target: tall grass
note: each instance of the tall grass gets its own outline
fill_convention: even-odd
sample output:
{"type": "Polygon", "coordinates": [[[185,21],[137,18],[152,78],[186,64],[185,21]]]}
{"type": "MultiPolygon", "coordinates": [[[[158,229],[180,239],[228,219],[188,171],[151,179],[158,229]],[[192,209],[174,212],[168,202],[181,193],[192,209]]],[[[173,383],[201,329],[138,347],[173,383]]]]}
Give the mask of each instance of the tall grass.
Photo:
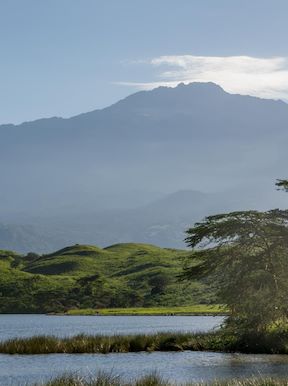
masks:
{"type": "MultiPolygon", "coordinates": [[[[169,384],[154,372],[131,382],[125,382],[119,377],[110,374],[100,373],[94,378],[87,379],[80,376],[75,377],[73,376],[62,376],[48,382],[43,386],[166,386],[169,384]]],[[[33,386],[38,386],[37,384],[33,386]]]]}
{"type": "Polygon", "coordinates": [[[239,337],[226,332],[222,329],[214,332],[202,333],[159,333],[151,335],[122,335],[108,336],[98,335],[94,336],[86,335],[81,335],[61,338],[53,336],[37,336],[29,338],[17,338],[8,340],[0,343],[0,353],[7,354],[42,354],[63,353],[67,354],[92,353],[114,353],[137,352],[144,351],[148,352],[157,351],[181,351],[185,350],[202,351],[234,352],[253,353],[288,354],[288,334],[271,333],[264,335],[258,335],[252,334],[239,337]]]}
{"type": "Polygon", "coordinates": [[[118,335],[110,336],[98,335],[94,336],[84,335],[79,335],[71,337],[61,338],[53,336],[37,336],[29,338],[17,338],[8,340],[0,343],[0,353],[11,354],[38,354],[61,353],[67,353],[71,354],[76,353],[118,353],[148,351],[179,351],[187,349],[202,350],[206,349],[212,345],[208,342],[215,339],[216,335],[212,333],[208,334],[188,334],[166,333],[159,333],[151,335],[118,335]]]}
{"type": "MultiPolygon", "coordinates": [[[[112,376],[114,375],[100,374],[93,379],[87,379],[77,376],[78,377],[68,376],[63,376],[50,381],[43,386],[176,386],[176,384],[171,382],[165,381],[163,378],[156,374],[152,373],[134,381],[125,382],[118,377],[112,376]]],[[[209,383],[209,386],[288,386],[288,379],[259,378],[252,378],[250,379],[235,379],[223,381],[216,381],[209,383]]],[[[206,383],[182,383],[181,386],[204,386],[206,383]]],[[[33,386],[39,386],[38,384],[33,386]]]]}

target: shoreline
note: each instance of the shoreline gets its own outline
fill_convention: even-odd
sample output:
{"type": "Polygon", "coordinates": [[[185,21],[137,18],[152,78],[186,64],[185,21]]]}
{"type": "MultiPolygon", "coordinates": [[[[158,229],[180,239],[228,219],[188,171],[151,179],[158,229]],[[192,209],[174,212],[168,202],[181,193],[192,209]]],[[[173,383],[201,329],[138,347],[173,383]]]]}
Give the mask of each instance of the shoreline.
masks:
{"type": "Polygon", "coordinates": [[[204,304],[199,305],[167,307],[139,307],[119,308],[83,309],[72,309],[60,312],[53,312],[53,311],[45,313],[26,312],[22,313],[14,312],[10,312],[0,313],[0,315],[35,315],[58,316],[223,316],[227,316],[229,312],[224,306],[217,304],[208,305],[204,304]]]}
{"type": "MultiPolygon", "coordinates": [[[[218,313],[111,313],[107,314],[97,313],[92,314],[74,313],[73,314],[69,313],[50,313],[44,315],[51,316],[93,316],[97,317],[110,316],[213,316],[211,317],[223,316],[223,317],[228,315],[228,313],[220,313],[216,312],[218,313]]],[[[28,315],[36,315],[34,314],[25,314],[28,315]]]]}
{"type": "Polygon", "coordinates": [[[147,307],[117,308],[89,309],[72,309],[62,313],[49,313],[54,315],[77,316],[224,316],[228,315],[228,313],[223,306],[217,304],[213,305],[206,305],[201,305],[186,306],[166,307],[147,307]]]}

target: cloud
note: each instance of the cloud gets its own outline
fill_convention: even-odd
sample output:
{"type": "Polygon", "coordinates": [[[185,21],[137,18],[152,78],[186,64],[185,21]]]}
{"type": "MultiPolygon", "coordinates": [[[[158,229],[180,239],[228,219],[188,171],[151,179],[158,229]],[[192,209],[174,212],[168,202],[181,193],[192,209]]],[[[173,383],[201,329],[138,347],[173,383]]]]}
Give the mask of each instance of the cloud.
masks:
{"type": "MultiPolygon", "coordinates": [[[[148,82],[118,82],[118,84],[136,87],[138,89],[151,89],[160,86],[169,86],[173,87],[182,82],[186,84],[192,82],[206,82],[211,81],[216,83],[223,87],[226,91],[233,93],[246,94],[267,98],[280,99],[288,100],[288,58],[284,57],[260,58],[248,56],[239,56],[217,57],[207,56],[179,55],[163,56],[154,58],[149,61],[143,61],[140,63],[146,63],[150,65],[156,73],[156,81],[148,82]]],[[[133,65],[138,65],[136,61],[133,65]]]]}

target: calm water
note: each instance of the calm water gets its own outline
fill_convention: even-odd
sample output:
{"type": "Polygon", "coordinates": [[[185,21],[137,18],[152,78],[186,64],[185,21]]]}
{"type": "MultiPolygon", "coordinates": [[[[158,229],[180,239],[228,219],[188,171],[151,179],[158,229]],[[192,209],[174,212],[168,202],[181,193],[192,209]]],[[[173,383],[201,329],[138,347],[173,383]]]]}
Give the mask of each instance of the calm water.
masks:
{"type": "Polygon", "coordinates": [[[154,353],[98,354],[66,355],[18,356],[10,356],[0,355],[0,385],[29,385],[34,382],[40,382],[67,372],[79,375],[90,376],[100,371],[104,371],[114,375],[118,375],[125,379],[132,379],[156,371],[166,379],[177,382],[192,381],[210,381],[216,379],[221,379],[260,376],[288,376],[288,360],[287,356],[250,355],[194,352],[154,353]]]}
{"type": "MultiPolygon", "coordinates": [[[[192,381],[210,381],[216,379],[221,379],[259,376],[288,376],[288,356],[272,355],[252,355],[198,352],[175,352],[155,353],[99,354],[63,355],[55,354],[50,355],[18,356],[0,355],[0,386],[29,385],[36,382],[41,382],[64,373],[73,373],[79,375],[92,376],[101,370],[128,380],[156,371],[166,379],[177,382],[192,381]]],[[[101,333],[105,334],[150,332],[163,331],[204,331],[217,327],[222,321],[222,317],[146,317],[112,317],[63,317],[35,315],[31,316],[13,315],[0,315],[0,340],[18,336],[29,336],[37,334],[56,334],[60,336],[74,335],[80,333],[101,333]]]]}
{"type": "Polygon", "coordinates": [[[224,317],[190,316],[57,316],[35,315],[0,315],[0,340],[4,340],[15,337],[27,337],[35,335],[48,335],[67,336],[76,335],[81,333],[92,334],[104,334],[108,335],[121,334],[153,333],[160,331],[208,331],[220,325],[224,317]]]}

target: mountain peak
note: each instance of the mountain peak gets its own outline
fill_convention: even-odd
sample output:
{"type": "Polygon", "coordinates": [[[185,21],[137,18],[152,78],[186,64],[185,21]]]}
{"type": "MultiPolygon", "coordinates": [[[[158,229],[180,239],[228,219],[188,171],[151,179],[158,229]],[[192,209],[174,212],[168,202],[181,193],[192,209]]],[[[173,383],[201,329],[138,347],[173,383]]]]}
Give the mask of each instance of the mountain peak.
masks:
{"type": "Polygon", "coordinates": [[[175,87],[181,89],[187,88],[197,90],[197,91],[202,90],[210,91],[213,90],[217,90],[223,92],[225,92],[223,88],[219,85],[213,82],[193,82],[187,83],[181,82],[175,87]]]}
{"type": "Polygon", "coordinates": [[[175,87],[162,86],[146,91],[140,91],[129,96],[110,107],[106,108],[108,109],[112,108],[113,110],[132,109],[153,109],[166,109],[169,111],[176,108],[182,110],[196,103],[201,101],[205,103],[210,100],[222,99],[230,95],[218,85],[212,82],[193,82],[188,84],[180,83],[175,87]]]}

